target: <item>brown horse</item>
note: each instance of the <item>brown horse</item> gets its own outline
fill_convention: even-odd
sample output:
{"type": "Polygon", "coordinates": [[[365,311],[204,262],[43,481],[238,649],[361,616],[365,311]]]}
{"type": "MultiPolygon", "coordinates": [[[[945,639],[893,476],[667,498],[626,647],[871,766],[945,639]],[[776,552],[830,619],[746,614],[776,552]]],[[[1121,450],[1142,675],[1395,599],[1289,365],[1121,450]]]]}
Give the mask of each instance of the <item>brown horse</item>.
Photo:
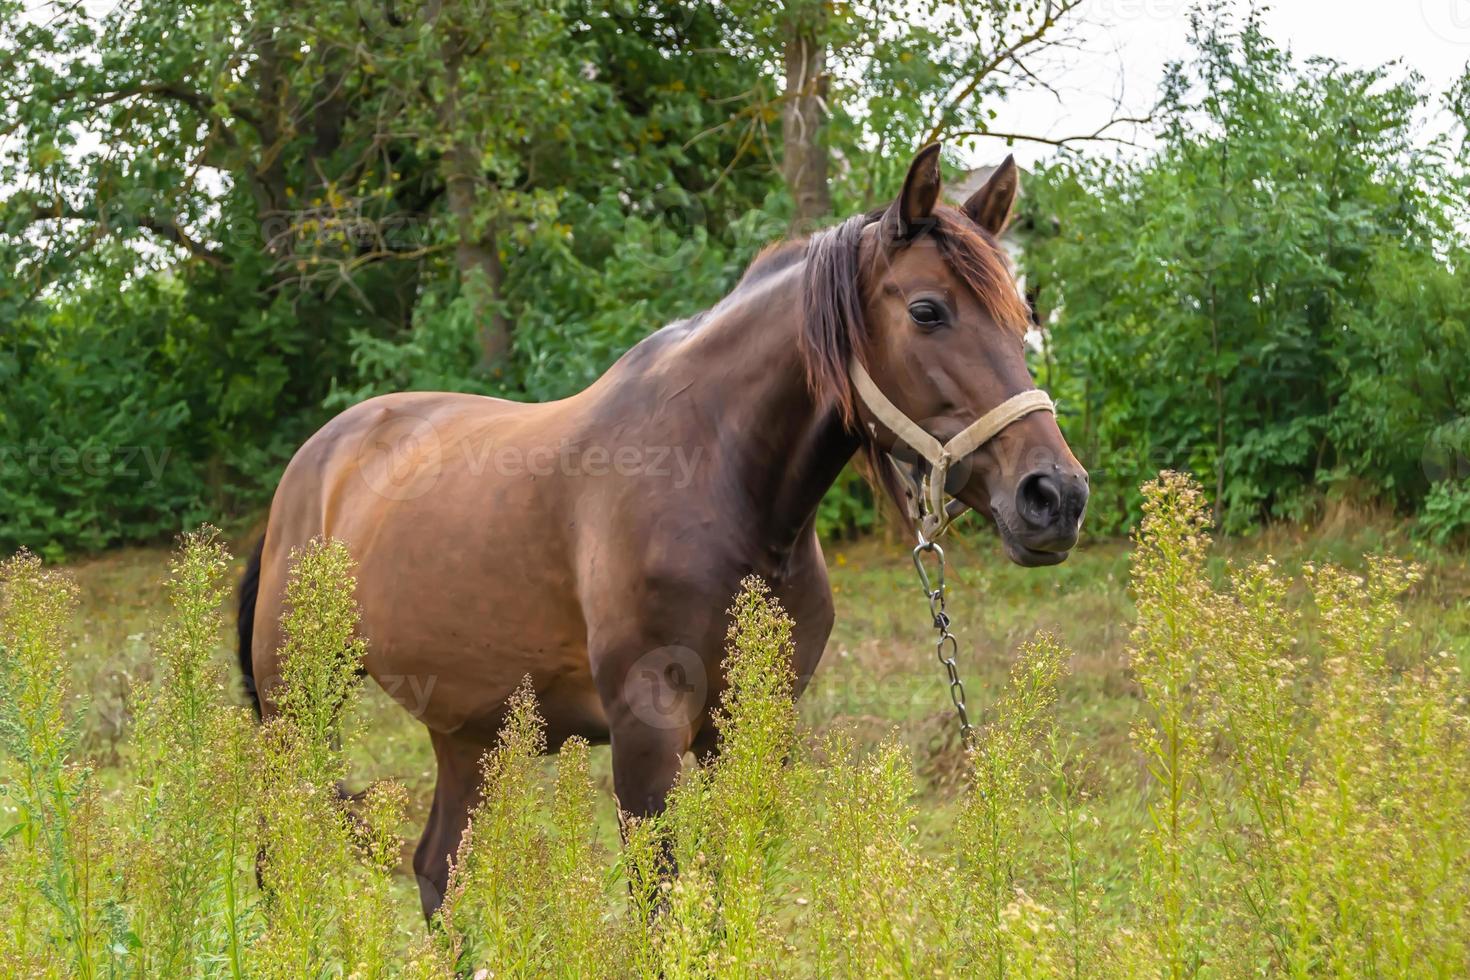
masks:
{"type": "MultiPolygon", "coordinates": [[[[367,400],[332,419],[295,453],[274,496],[266,535],[241,591],[241,661],[265,717],[273,713],[283,598],[291,550],[323,535],[345,541],[356,561],[366,671],[428,727],[439,768],[432,809],[414,860],[426,915],[440,904],[452,854],[478,795],[479,758],[496,740],[510,693],[529,675],[554,749],[574,735],[611,744],[616,797],[623,811],[659,812],[688,752],[702,756],[716,747],[709,714],[718,701],[727,610],[743,576],[761,575],[795,620],[795,671],[804,686],[820,658],[833,621],[833,603],[813,520],[820,500],[850,457],[865,448],[889,495],[901,496],[901,480],[883,455],[903,448],[854,389],[852,364],[860,365],[892,406],[939,440],[950,439],[990,409],[1034,388],[1022,344],[1027,312],[995,238],[1007,222],[1018,187],[1011,160],[959,210],[939,205],[938,146],[917,155],[898,199],[888,207],[761,254],[732,293],[707,312],[665,327],[638,344],[587,390],[558,402],[530,405],[455,393],[400,393],[367,400]]],[[[945,485],[955,498],[993,517],[1009,558],[1025,566],[1059,563],[1075,543],[1087,495],[1086,478],[1049,413],[1032,410],[948,468],[945,485]]]]}

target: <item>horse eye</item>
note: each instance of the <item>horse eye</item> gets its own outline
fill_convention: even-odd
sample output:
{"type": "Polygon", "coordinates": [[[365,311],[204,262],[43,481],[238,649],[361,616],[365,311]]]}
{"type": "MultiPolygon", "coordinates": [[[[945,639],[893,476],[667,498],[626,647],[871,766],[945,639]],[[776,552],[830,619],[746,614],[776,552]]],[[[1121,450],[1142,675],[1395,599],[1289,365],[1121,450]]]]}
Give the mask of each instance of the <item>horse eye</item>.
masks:
{"type": "Polygon", "coordinates": [[[938,304],[927,300],[920,300],[910,304],[908,309],[912,320],[920,326],[931,328],[942,325],[944,321],[944,311],[938,304]]]}

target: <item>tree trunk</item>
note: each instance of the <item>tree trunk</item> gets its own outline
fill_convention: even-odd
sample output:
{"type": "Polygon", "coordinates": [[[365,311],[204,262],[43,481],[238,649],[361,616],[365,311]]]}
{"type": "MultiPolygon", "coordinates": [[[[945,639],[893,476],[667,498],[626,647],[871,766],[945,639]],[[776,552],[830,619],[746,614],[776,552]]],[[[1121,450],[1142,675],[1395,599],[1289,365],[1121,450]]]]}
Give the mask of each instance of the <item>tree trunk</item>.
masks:
{"type": "Polygon", "coordinates": [[[493,229],[484,226],[476,219],[481,207],[480,195],[482,180],[479,153],[466,141],[456,139],[445,158],[446,201],[455,221],[458,240],[455,249],[455,261],[462,288],[479,325],[483,365],[496,365],[507,353],[510,346],[510,327],[499,306],[503,270],[493,229]]]}
{"type": "Polygon", "coordinates": [[[828,181],[829,166],[827,148],[822,137],[828,86],[826,67],[826,49],[811,18],[819,15],[814,11],[810,18],[794,14],[789,25],[785,49],[785,73],[786,95],[782,118],[783,154],[782,167],[783,177],[795,203],[791,229],[797,233],[809,232],[817,220],[827,215],[831,209],[828,181]]]}
{"type": "Polygon", "coordinates": [[[511,340],[510,326],[498,304],[504,275],[494,228],[486,219],[485,180],[480,151],[470,135],[455,128],[465,126],[459,112],[459,47],[452,38],[446,58],[447,76],[446,97],[441,109],[441,119],[451,139],[442,163],[447,204],[455,222],[457,239],[455,260],[463,291],[479,324],[482,364],[488,368],[497,364],[508,354],[511,340]]]}

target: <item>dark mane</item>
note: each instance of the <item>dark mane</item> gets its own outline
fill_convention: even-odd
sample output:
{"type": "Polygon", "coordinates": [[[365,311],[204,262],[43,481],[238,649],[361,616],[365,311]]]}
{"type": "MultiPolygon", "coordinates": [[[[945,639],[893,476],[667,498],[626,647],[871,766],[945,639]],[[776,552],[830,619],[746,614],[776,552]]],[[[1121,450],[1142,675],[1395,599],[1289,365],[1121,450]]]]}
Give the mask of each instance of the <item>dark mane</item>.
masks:
{"type": "Polygon", "coordinates": [[[864,230],[874,220],[871,215],[855,215],[839,225],[816,234],[808,242],[803,288],[802,354],[808,383],[815,395],[833,398],[844,422],[851,424],[855,417],[853,393],[849,379],[848,363],[855,352],[865,364],[866,327],[864,322],[860,268],[861,242],[864,230]]]}
{"type": "MultiPolygon", "coordinates": [[[[852,424],[856,414],[848,373],[848,363],[854,354],[866,365],[866,326],[863,315],[863,295],[866,278],[861,256],[862,237],[867,226],[882,219],[882,209],[849,218],[841,224],[818,233],[806,242],[803,300],[802,354],[812,392],[832,398],[845,422],[852,424]]],[[[952,208],[940,207],[935,210],[932,223],[919,237],[933,240],[950,269],[965,282],[988,315],[1001,327],[1023,334],[1029,319],[1028,309],[1019,292],[1002,249],[993,238],[952,208]]],[[[783,268],[802,254],[791,246],[798,243],[784,243],[759,255],[745,276],[768,274],[777,259],[783,268]]],[[[898,247],[908,247],[915,239],[898,247]]]]}

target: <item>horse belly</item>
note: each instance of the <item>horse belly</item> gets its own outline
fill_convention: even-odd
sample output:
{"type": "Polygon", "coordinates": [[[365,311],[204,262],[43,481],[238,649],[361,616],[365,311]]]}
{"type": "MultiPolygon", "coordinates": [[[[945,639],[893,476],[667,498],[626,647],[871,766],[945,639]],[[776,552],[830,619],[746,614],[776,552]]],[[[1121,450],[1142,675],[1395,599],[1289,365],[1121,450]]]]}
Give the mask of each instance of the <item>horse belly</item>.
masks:
{"type": "MultiPolygon", "coordinates": [[[[605,737],[606,726],[587,660],[585,624],[564,564],[554,560],[559,549],[542,538],[533,500],[508,499],[486,509],[484,522],[447,520],[441,510],[399,513],[376,527],[371,548],[359,559],[358,590],[363,635],[368,641],[367,670],[392,697],[433,730],[495,738],[511,694],[529,677],[553,743],[572,733],[591,738],[605,737]]],[[[498,495],[482,487],[480,499],[492,501],[498,495]]]]}
{"type": "Polygon", "coordinates": [[[369,644],[364,666],[385,691],[425,725],[438,732],[478,733],[491,740],[500,727],[508,698],[528,677],[549,728],[594,738],[605,734],[606,725],[588,665],[584,632],[550,609],[536,615],[536,603],[526,600],[502,605],[468,593],[430,588],[397,588],[397,599],[381,600],[373,588],[361,589],[365,574],[359,578],[363,609],[362,631],[369,644]]]}

